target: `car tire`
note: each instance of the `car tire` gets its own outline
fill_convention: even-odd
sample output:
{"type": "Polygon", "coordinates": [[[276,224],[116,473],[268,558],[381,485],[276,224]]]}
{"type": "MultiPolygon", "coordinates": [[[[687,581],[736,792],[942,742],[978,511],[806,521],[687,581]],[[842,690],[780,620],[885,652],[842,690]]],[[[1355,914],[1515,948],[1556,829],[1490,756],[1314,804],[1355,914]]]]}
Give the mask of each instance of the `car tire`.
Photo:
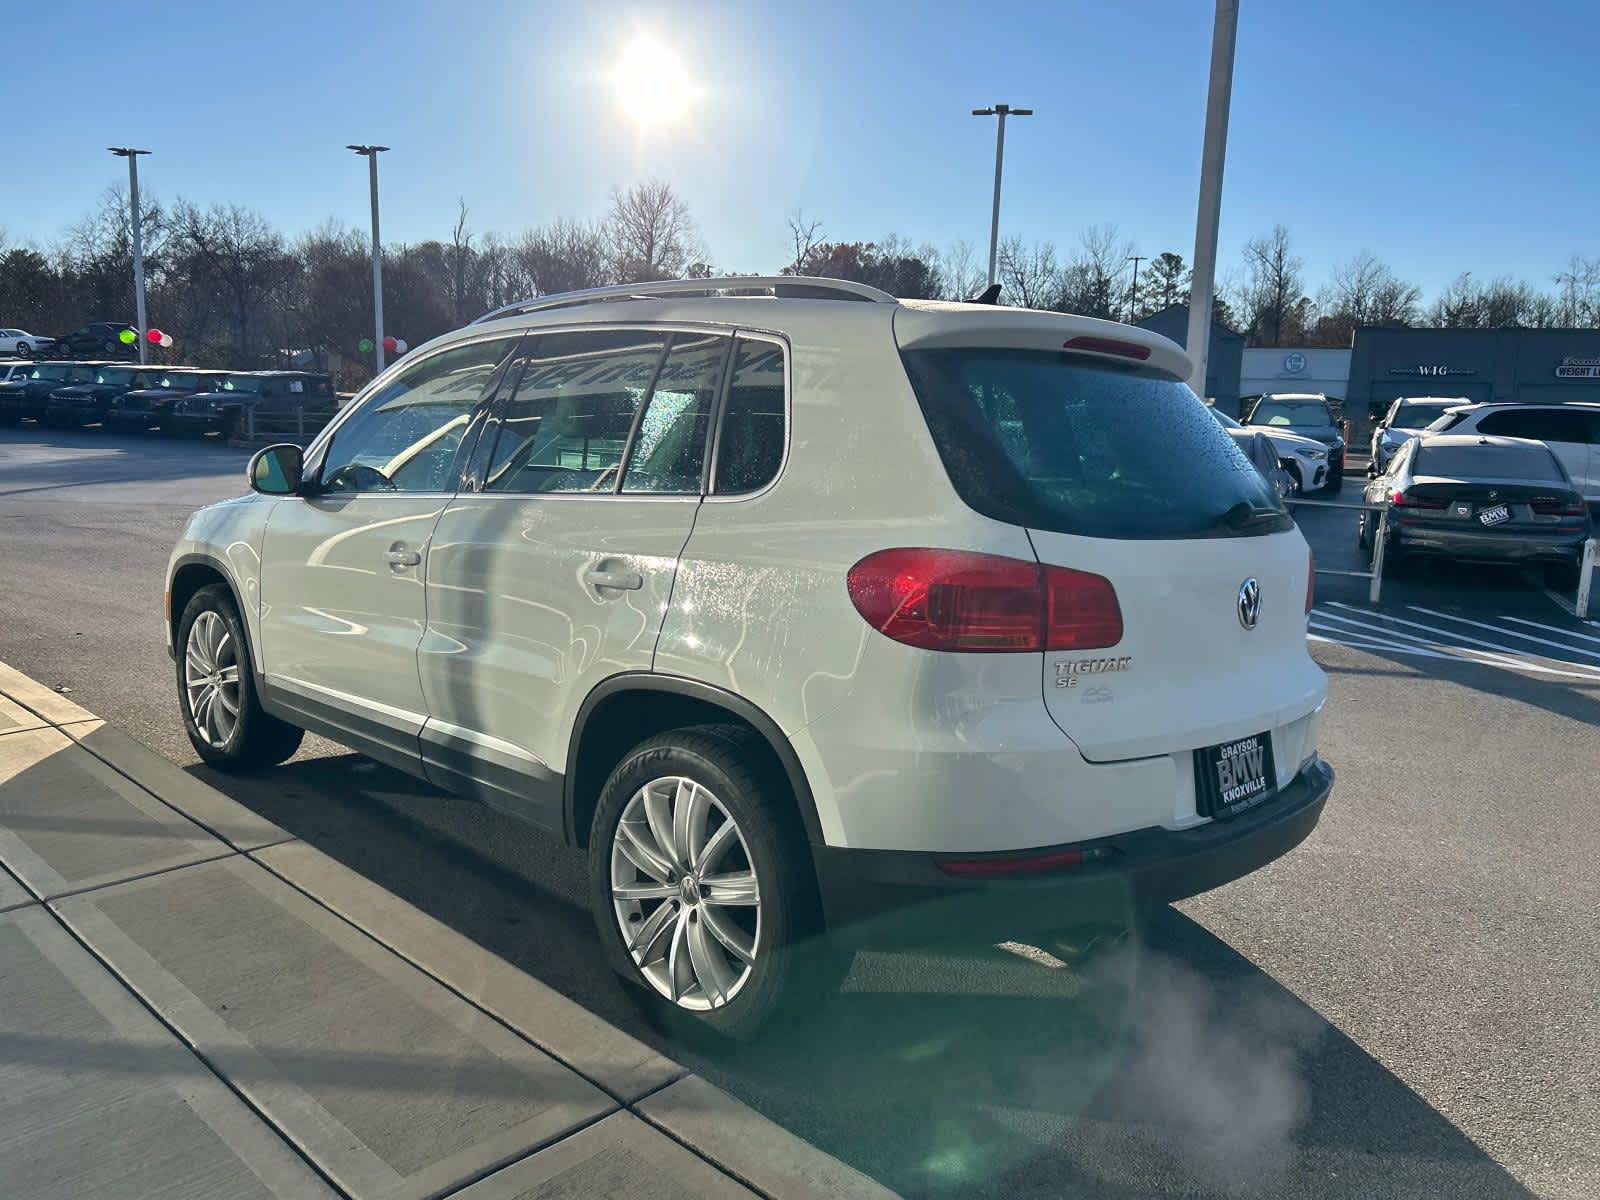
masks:
{"type": "Polygon", "coordinates": [[[1343,474],[1342,469],[1338,471],[1330,470],[1323,487],[1323,493],[1329,495],[1336,495],[1342,490],[1343,474]]]}
{"type": "Polygon", "coordinates": [[[197,754],[208,764],[223,771],[252,769],[275,765],[294,755],[305,732],[265,712],[260,705],[246,634],[229,589],[223,584],[212,584],[197,591],[185,607],[177,628],[176,681],[185,729],[197,754]]]}
{"type": "Polygon", "coordinates": [[[710,1032],[722,1038],[748,1041],[780,1013],[801,1013],[836,989],[851,959],[827,941],[804,833],[791,794],[760,736],[739,725],[704,725],[673,730],[643,741],[624,756],[609,776],[596,809],[588,843],[591,900],[599,937],[610,965],[644,998],[645,1010],[679,1036],[710,1032]]]}
{"type": "Polygon", "coordinates": [[[33,350],[31,346],[19,343],[13,350],[14,356],[20,359],[31,359],[33,356],[33,350]]]}

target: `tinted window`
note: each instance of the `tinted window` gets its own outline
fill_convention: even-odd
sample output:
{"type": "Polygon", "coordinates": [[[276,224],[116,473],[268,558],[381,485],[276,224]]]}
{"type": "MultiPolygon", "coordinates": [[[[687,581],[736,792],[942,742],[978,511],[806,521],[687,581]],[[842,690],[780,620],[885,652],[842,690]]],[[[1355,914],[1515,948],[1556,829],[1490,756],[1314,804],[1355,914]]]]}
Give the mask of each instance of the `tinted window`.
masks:
{"type": "Polygon", "coordinates": [[[1423,429],[1428,427],[1439,418],[1445,407],[1444,405],[1405,404],[1398,409],[1390,423],[1393,427],[1401,429],[1423,429]]]}
{"type": "Polygon", "coordinates": [[[958,493],[975,510],[1010,523],[1068,533],[1115,538],[1171,538],[1288,528],[1289,518],[1263,478],[1186,384],[1151,374],[1094,365],[1058,352],[993,349],[938,349],[907,352],[903,357],[939,452],[958,493]]]}
{"type": "Polygon", "coordinates": [[[1525,410],[1504,410],[1486,415],[1478,424],[1477,431],[1488,435],[1530,438],[1535,440],[1580,443],[1589,441],[1586,414],[1578,410],[1529,409],[1525,410]]]}
{"type": "Polygon", "coordinates": [[[740,339],[729,387],[717,453],[717,475],[714,491],[719,494],[737,494],[761,489],[777,475],[785,447],[784,360],[782,347],[769,342],[740,339]]]}
{"type": "Polygon", "coordinates": [[[454,487],[454,459],[474,409],[514,338],[469,344],[434,354],[409,366],[371,397],[336,431],[320,473],[324,487],[334,491],[445,491],[454,487]]]}
{"type": "Polygon", "coordinates": [[[1412,472],[1416,475],[1443,476],[1458,478],[1496,478],[1562,482],[1565,478],[1554,456],[1547,450],[1537,447],[1458,445],[1445,446],[1421,445],[1413,454],[1412,472]]]}
{"type": "Polygon", "coordinates": [[[530,359],[505,410],[484,485],[487,490],[527,493],[613,491],[630,431],[666,350],[667,334],[647,331],[595,331],[544,335],[536,339],[530,359]]]}
{"type": "Polygon", "coordinates": [[[621,490],[625,492],[699,494],[712,407],[724,368],[729,338],[680,333],[674,336],[632,440],[621,490]]]}

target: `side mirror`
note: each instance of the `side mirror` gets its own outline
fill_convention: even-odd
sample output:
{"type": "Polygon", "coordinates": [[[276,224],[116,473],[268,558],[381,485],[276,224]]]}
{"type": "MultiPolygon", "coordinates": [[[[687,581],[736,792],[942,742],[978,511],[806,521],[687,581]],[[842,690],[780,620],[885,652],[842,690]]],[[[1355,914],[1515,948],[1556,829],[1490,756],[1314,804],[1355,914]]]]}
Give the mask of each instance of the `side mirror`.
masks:
{"type": "Polygon", "coordinates": [[[285,443],[269,446],[259,451],[251,458],[247,470],[247,479],[252,489],[261,494],[280,496],[297,494],[302,484],[303,462],[303,450],[297,445],[285,443]]]}

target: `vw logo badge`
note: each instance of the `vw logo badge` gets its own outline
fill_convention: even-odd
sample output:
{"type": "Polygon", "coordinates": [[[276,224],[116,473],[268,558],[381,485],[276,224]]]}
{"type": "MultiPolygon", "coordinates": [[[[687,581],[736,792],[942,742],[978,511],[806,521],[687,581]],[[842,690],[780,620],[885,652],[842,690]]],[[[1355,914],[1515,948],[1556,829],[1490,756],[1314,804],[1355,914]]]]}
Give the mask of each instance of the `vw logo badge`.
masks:
{"type": "Polygon", "coordinates": [[[1260,609],[1260,588],[1258,582],[1253,576],[1244,580],[1239,587],[1237,598],[1237,613],[1240,624],[1246,630],[1254,629],[1258,620],[1260,609]]]}

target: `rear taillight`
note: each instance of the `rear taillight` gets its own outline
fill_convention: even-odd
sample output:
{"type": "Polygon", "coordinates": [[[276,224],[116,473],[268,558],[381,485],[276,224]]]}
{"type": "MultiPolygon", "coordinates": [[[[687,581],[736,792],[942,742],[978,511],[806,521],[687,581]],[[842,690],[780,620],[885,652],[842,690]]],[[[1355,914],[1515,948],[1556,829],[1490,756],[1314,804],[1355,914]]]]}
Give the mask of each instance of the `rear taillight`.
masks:
{"type": "Polygon", "coordinates": [[[1030,652],[1100,648],[1116,645],[1123,633],[1121,610],[1110,581],[1096,574],[982,553],[930,548],[896,548],[870,554],[849,570],[847,581],[851,602],[872,627],[892,639],[919,648],[959,652],[1030,652]]]}
{"type": "Polygon", "coordinates": [[[1071,847],[1069,848],[1031,854],[996,856],[975,859],[939,860],[937,864],[940,870],[949,875],[966,878],[999,878],[1025,876],[1079,868],[1111,859],[1118,853],[1112,846],[1071,847]]]}
{"type": "Polygon", "coordinates": [[[1443,510],[1446,506],[1446,501],[1441,498],[1419,497],[1397,489],[1392,493],[1391,504],[1396,507],[1443,510]]]}
{"type": "Polygon", "coordinates": [[[1314,600],[1315,559],[1314,551],[1308,550],[1308,576],[1305,600],[1305,613],[1309,615],[1312,611],[1314,600]]]}
{"type": "Polygon", "coordinates": [[[1582,497],[1574,495],[1564,497],[1537,497],[1530,501],[1530,506],[1535,514],[1563,516],[1584,516],[1588,508],[1582,497]]]}

